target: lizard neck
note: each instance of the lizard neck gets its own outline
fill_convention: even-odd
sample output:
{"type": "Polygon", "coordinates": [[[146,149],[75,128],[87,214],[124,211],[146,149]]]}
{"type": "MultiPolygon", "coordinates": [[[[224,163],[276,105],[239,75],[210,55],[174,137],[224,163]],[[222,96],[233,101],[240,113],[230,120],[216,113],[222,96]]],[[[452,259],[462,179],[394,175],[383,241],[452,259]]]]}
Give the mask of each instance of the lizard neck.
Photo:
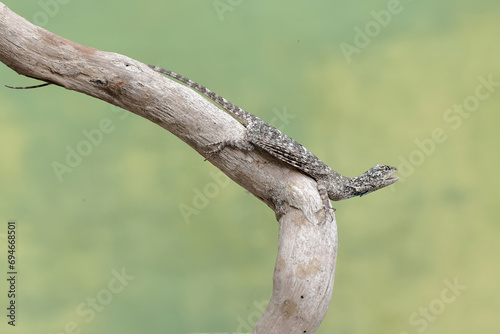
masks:
{"type": "Polygon", "coordinates": [[[327,190],[328,196],[332,201],[337,201],[349,198],[354,196],[353,191],[354,178],[347,177],[342,175],[338,173],[331,168],[330,171],[324,179],[324,185],[327,190]]]}

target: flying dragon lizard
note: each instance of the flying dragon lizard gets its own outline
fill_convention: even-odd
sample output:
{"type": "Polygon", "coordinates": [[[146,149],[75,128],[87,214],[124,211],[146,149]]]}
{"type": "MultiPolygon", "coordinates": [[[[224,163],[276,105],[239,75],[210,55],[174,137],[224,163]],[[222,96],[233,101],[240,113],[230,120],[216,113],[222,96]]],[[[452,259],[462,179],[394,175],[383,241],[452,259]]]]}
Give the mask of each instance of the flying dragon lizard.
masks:
{"type": "Polygon", "coordinates": [[[306,148],[276,128],[252,114],[247,112],[209,89],[179,74],[153,65],[147,65],[152,69],[184,84],[205,96],[218,105],[246,127],[245,137],[239,141],[229,140],[216,143],[216,149],[211,152],[210,156],[221,151],[227,147],[234,147],[244,150],[251,150],[257,147],[266,151],[273,156],[297,169],[316,180],[319,193],[326,208],[329,208],[329,200],[337,201],[357,196],[362,196],[395,183],[399,179],[393,176],[398,170],[394,167],[378,164],[357,177],[346,177],[335,171],[323,162],[306,148]]]}

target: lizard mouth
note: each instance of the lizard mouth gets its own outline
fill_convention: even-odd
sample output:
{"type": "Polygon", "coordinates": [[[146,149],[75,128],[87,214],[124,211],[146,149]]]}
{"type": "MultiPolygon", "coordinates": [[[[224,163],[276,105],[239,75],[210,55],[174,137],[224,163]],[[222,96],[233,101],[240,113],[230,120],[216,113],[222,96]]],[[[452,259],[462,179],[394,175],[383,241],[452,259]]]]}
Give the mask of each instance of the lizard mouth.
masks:
{"type": "Polygon", "coordinates": [[[392,184],[399,180],[399,177],[392,177],[388,178],[384,180],[386,184],[387,182],[388,186],[390,184],[392,184]]]}
{"type": "Polygon", "coordinates": [[[387,176],[388,177],[384,179],[384,184],[387,186],[392,184],[398,181],[399,179],[399,177],[393,177],[393,176],[397,171],[398,170],[394,168],[394,170],[390,171],[387,176]]]}

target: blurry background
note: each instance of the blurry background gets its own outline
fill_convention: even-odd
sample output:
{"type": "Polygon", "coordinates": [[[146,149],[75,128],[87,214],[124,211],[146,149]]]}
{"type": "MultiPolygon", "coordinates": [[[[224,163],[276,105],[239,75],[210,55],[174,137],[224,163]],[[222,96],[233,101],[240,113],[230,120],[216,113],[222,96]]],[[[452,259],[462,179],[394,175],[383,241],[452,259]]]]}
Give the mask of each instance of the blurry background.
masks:
{"type": "MultiPolygon", "coordinates": [[[[378,163],[399,166],[401,180],[394,186],[362,198],[335,203],[340,242],[334,292],[330,310],[317,333],[500,333],[500,281],[497,201],[500,184],[499,165],[500,46],[498,42],[500,1],[300,1],[150,1],[144,4],[134,1],[3,1],[7,6],[28,20],[73,41],[102,50],[117,52],[186,75],[288,133],[343,175],[356,176],[378,163]]],[[[233,183],[176,137],[149,121],[87,96],[55,87],[20,92],[0,87],[0,216],[1,270],[5,273],[7,220],[17,220],[19,267],[18,327],[6,326],[6,280],[0,280],[1,333],[62,333],[80,329],[82,333],[137,333],[250,332],[270,297],[277,244],[277,223],[271,210],[233,183]],[[97,136],[102,121],[111,123],[112,132],[97,136]],[[89,147],[89,132],[95,136],[89,147]]],[[[38,84],[0,64],[0,84],[20,86],[38,84]]]]}

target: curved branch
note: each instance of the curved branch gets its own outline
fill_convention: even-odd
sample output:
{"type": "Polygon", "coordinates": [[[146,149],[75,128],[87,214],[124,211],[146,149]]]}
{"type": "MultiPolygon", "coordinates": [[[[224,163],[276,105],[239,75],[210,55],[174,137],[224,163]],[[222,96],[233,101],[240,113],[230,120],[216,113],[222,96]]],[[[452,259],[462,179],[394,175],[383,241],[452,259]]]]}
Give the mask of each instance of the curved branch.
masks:
{"type": "MultiPolygon", "coordinates": [[[[174,134],[205,157],[210,150],[210,144],[229,139],[234,140],[243,138],[245,129],[240,123],[192,90],[153,71],[147,65],[122,55],[98,50],[69,41],[32,24],[11,11],[0,1],[0,60],[19,74],[56,84],[62,87],[89,95],[128,110],[153,122],[174,134]]],[[[254,333],[314,333],[325,316],[332,295],[337,249],[337,233],[335,220],[326,224],[321,201],[314,181],[286,164],[280,162],[261,150],[245,152],[234,149],[227,149],[209,160],[214,165],[273,209],[279,222],[279,242],[272,297],[264,313],[254,329],[254,333]]]]}

